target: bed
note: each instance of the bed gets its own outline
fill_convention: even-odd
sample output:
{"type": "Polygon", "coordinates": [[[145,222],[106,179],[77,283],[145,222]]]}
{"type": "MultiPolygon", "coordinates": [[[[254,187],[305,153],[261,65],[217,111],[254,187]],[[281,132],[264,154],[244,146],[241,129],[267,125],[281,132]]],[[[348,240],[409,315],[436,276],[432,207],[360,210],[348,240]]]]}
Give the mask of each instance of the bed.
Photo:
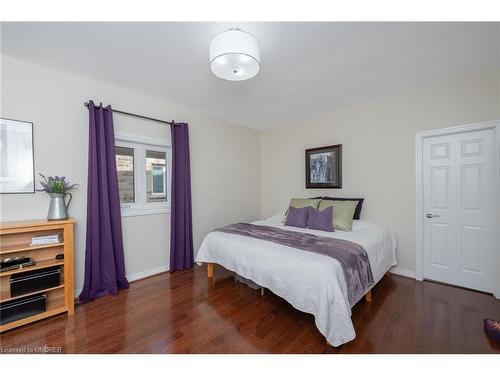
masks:
{"type": "MultiPolygon", "coordinates": [[[[208,264],[209,277],[213,277],[213,264],[218,264],[248,279],[282,297],[299,310],[314,315],[317,328],[323,334],[330,345],[339,346],[354,339],[356,335],[351,319],[351,307],[360,300],[349,301],[346,283],[342,267],[336,259],[323,255],[272,242],[230,233],[215,231],[205,237],[196,256],[196,262],[208,264]]],[[[257,225],[278,228],[290,231],[346,240],[362,246],[366,251],[373,276],[374,284],[363,293],[371,301],[371,289],[385,274],[393,266],[397,264],[396,255],[396,237],[390,229],[362,220],[354,220],[352,232],[340,231],[330,232],[285,226],[284,221],[285,211],[268,219],[251,223],[257,225]]]]}

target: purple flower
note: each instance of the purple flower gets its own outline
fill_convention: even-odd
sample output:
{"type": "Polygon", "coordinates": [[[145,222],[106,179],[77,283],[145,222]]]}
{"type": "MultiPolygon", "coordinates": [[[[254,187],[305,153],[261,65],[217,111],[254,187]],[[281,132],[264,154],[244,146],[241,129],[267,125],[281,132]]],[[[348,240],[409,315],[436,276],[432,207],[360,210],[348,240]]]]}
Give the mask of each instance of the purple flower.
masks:
{"type": "Polygon", "coordinates": [[[37,189],[37,191],[43,191],[49,193],[59,193],[63,194],[67,191],[75,188],[79,184],[70,184],[67,180],[66,182],[66,177],[52,176],[47,177],[42,174],[38,174],[43,178],[39,182],[43,189],[37,189]]]}

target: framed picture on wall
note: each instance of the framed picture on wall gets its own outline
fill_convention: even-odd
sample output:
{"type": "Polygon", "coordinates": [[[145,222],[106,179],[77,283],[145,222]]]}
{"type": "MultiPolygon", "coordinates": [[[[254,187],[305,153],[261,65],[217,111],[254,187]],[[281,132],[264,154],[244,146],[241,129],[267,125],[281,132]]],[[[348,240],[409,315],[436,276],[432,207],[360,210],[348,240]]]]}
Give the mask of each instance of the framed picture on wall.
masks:
{"type": "Polygon", "coordinates": [[[0,193],[35,193],[34,165],[33,136],[33,124],[29,122],[0,118],[0,193]]]}
{"type": "Polygon", "coordinates": [[[306,180],[306,188],[342,188],[342,146],[341,144],[335,145],[309,149],[305,150],[306,180]]]}

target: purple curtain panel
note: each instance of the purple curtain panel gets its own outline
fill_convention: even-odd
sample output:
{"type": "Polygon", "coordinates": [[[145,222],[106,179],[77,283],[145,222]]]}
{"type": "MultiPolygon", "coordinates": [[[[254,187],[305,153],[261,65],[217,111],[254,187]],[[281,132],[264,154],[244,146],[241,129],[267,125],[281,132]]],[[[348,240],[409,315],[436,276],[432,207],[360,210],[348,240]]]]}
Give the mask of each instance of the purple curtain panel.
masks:
{"type": "Polygon", "coordinates": [[[175,124],[172,122],[171,130],[172,146],[172,170],[171,205],[171,230],[170,253],[170,272],[191,268],[194,264],[193,246],[192,225],[191,190],[190,165],[189,140],[188,124],[184,123],[175,124]]]}
{"type": "Polygon", "coordinates": [[[116,294],[119,288],[128,288],[129,285],[125,275],[125,270],[121,222],[120,204],[116,166],[114,132],[111,107],[95,106],[91,100],[89,106],[89,136],[88,169],[87,218],[84,286],[79,298],[83,300],[90,300],[108,294],[116,294]]]}

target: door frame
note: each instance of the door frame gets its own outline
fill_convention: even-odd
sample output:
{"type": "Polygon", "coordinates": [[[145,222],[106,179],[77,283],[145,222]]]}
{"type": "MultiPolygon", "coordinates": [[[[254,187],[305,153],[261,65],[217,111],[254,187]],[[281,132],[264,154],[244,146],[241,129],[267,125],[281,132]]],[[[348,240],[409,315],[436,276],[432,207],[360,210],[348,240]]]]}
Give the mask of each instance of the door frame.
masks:
{"type": "MultiPolygon", "coordinates": [[[[493,152],[494,188],[494,217],[495,243],[500,244],[500,120],[471,124],[440,129],[417,132],[415,136],[416,166],[416,274],[415,278],[421,282],[423,279],[424,268],[423,259],[423,236],[424,216],[423,193],[423,145],[424,139],[439,136],[456,134],[473,131],[493,129],[494,133],[493,152]]],[[[496,298],[500,298],[500,247],[497,247],[495,254],[495,264],[493,272],[493,293],[496,298]]]]}

